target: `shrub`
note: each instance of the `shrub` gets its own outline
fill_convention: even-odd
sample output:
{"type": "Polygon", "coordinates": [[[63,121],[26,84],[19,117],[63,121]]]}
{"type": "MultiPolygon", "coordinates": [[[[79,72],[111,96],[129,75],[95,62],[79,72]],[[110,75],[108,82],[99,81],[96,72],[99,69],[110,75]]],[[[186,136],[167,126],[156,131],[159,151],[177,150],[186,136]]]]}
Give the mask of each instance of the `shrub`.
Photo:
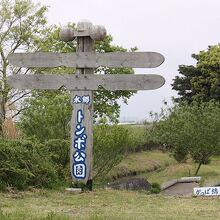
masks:
{"type": "Polygon", "coordinates": [[[128,129],[119,126],[113,125],[114,126],[104,125],[100,125],[95,127],[94,138],[94,161],[95,177],[98,178],[103,177],[103,175],[107,174],[111,169],[121,161],[124,156],[129,143],[128,138],[129,140],[129,134],[128,129]]]}
{"type": "Polygon", "coordinates": [[[156,183],[152,183],[151,185],[151,189],[150,192],[154,194],[157,194],[161,192],[161,189],[160,184],[156,183]]]}
{"type": "Polygon", "coordinates": [[[56,163],[56,165],[58,169],[59,175],[63,176],[63,169],[64,169],[69,165],[70,157],[70,141],[59,139],[53,139],[46,141],[42,146],[42,151],[45,151],[52,160],[55,165],[56,163]]]}
{"type": "MultiPolygon", "coordinates": [[[[15,187],[19,189],[24,189],[29,186],[50,188],[61,182],[71,183],[69,160],[70,162],[70,140],[55,139],[48,140],[43,143],[36,139],[22,140],[12,140],[0,139],[0,189],[3,189],[8,186],[15,187]]],[[[125,126],[97,125],[94,130],[94,180],[105,178],[105,176],[113,167],[119,163],[128,152],[133,151],[134,147],[137,143],[143,142],[144,135],[135,135],[136,130],[133,132],[125,126]]]]}
{"type": "Polygon", "coordinates": [[[196,176],[202,164],[208,164],[210,161],[210,157],[219,154],[220,150],[220,104],[211,101],[206,103],[198,103],[194,102],[190,105],[186,104],[177,105],[171,109],[168,110],[169,114],[163,116],[160,121],[155,123],[152,132],[152,136],[154,136],[155,140],[167,145],[177,161],[185,161],[189,155],[198,165],[198,169],[197,167],[195,174],[196,176]]]}
{"type": "Polygon", "coordinates": [[[39,143],[29,140],[8,140],[0,139],[0,188],[3,189],[7,186],[15,187],[19,189],[23,189],[28,186],[45,187],[52,187],[58,180],[58,175],[55,166],[52,162],[51,159],[40,150],[41,147],[39,143]]]}

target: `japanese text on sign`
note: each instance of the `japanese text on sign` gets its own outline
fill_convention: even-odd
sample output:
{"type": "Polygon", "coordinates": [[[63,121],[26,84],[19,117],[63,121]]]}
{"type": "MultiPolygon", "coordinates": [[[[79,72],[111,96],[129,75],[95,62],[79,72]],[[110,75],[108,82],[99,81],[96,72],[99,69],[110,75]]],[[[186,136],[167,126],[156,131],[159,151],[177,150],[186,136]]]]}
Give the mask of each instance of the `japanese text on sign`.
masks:
{"type": "Polygon", "coordinates": [[[73,147],[75,150],[75,151],[73,155],[73,176],[78,179],[84,179],[86,176],[86,142],[87,140],[86,129],[82,124],[84,117],[83,111],[81,109],[77,111],[77,124],[75,128],[75,133],[74,131],[75,138],[73,143],[73,147]]]}
{"type": "Polygon", "coordinates": [[[90,96],[88,95],[81,96],[75,95],[75,97],[73,99],[73,104],[87,104],[87,106],[90,102],[90,96]]]}
{"type": "Polygon", "coordinates": [[[199,188],[194,188],[194,195],[197,196],[213,196],[220,195],[220,187],[197,187],[199,188]]]}

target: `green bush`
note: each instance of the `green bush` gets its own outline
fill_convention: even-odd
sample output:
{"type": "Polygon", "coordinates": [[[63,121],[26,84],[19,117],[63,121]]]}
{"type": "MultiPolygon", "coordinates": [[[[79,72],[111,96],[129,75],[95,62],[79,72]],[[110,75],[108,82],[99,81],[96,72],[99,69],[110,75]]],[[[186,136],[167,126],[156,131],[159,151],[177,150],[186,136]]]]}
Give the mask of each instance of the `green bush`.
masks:
{"type": "Polygon", "coordinates": [[[3,189],[8,186],[15,187],[19,189],[23,189],[29,186],[42,187],[46,187],[51,188],[58,180],[58,176],[56,166],[48,156],[44,154],[39,143],[29,140],[8,140],[0,139],[0,189],[3,189]]]}
{"type": "Polygon", "coordinates": [[[152,183],[151,186],[152,187],[150,191],[151,193],[156,194],[160,193],[161,191],[161,189],[160,184],[156,183],[152,183]]]}
{"type": "Polygon", "coordinates": [[[53,139],[46,141],[42,146],[42,151],[46,151],[45,154],[46,152],[51,159],[52,159],[53,163],[57,166],[59,174],[61,177],[63,174],[63,169],[64,169],[69,165],[70,157],[70,141],[59,139],[53,139]]]}
{"type": "Polygon", "coordinates": [[[176,160],[180,162],[185,161],[189,157],[193,159],[195,163],[198,163],[198,166],[194,175],[197,175],[200,168],[202,164],[209,164],[211,156],[219,155],[220,150],[220,103],[209,101],[211,102],[200,103],[194,102],[190,104],[182,103],[181,105],[177,105],[164,111],[169,114],[162,114],[161,121],[156,121],[152,130],[152,137],[157,141],[161,143],[166,145],[170,150],[174,156],[176,160]]]}
{"type": "MultiPolygon", "coordinates": [[[[10,140],[0,139],[0,189],[3,189],[8,186],[15,187],[19,189],[24,189],[29,186],[50,188],[55,186],[59,183],[69,184],[71,180],[69,161],[70,161],[70,140],[54,139],[48,140],[42,143],[40,140],[33,139],[25,140],[10,140]]],[[[94,130],[94,179],[96,180],[105,179],[105,175],[116,165],[120,162],[127,153],[133,151],[138,143],[142,143],[144,138],[143,131],[140,135],[135,135],[136,130],[132,132],[132,129],[124,126],[97,125],[94,130]]]]}
{"type": "Polygon", "coordinates": [[[102,177],[106,174],[116,165],[121,161],[124,156],[129,143],[128,138],[129,140],[129,134],[128,129],[119,126],[113,125],[114,126],[104,125],[100,125],[95,127],[94,136],[94,163],[95,177],[98,178],[102,177]]]}
{"type": "Polygon", "coordinates": [[[64,184],[70,185],[72,181],[71,177],[70,166],[70,140],[54,139],[53,139],[46,141],[42,146],[41,151],[44,151],[47,156],[51,159],[52,163],[53,163],[59,178],[59,182],[63,183],[64,184]]]}

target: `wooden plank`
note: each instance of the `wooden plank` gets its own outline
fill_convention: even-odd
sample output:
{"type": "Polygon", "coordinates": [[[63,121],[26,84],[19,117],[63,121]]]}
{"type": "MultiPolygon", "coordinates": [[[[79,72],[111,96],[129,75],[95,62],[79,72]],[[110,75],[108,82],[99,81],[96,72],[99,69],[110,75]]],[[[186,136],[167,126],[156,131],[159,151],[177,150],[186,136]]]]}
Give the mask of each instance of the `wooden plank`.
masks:
{"type": "Polygon", "coordinates": [[[101,86],[108,90],[114,91],[117,90],[150,90],[159,88],[165,84],[165,80],[162,76],[154,74],[126,74],[102,75],[84,74],[78,75],[80,74],[50,74],[46,75],[38,74],[33,75],[13,75],[8,78],[8,82],[13,88],[20,89],[59,89],[63,87],[69,90],[97,90],[99,86],[101,86]]]}
{"type": "MultiPolygon", "coordinates": [[[[72,141],[70,157],[71,170],[72,178],[74,182],[82,182],[86,185],[88,189],[92,190],[93,166],[93,91],[81,91],[77,90],[77,91],[71,91],[72,99],[71,97],[73,108],[72,118],[71,125],[71,139],[72,141]],[[79,146],[81,141],[82,148],[79,146]],[[81,124],[79,120],[81,115],[81,124]],[[79,161],[80,157],[81,153],[81,161],[79,161]]],[[[89,37],[77,37],[77,51],[94,51],[94,44],[93,40],[89,37]]],[[[89,76],[93,74],[93,69],[88,68],[86,69],[76,69],[76,73],[75,77],[82,77],[84,73],[89,76]]],[[[75,90],[77,89],[73,87],[71,88],[75,90]]]]}
{"type": "Polygon", "coordinates": [[[119,52],[103,53],[87,52],[65,53],[55,53],[49,52],[45,53],[40,52],[36,53],[19,53],[11,54],[8,59],[11,64],[18,67],[57,67],[61,66],[81,68],[96,68],[100,66],[113,67],[119,67],[124,68],[122,67],[139,68],[152,68],[156,67],[160,65],[164,62],[165,58],[161,54],[154,52],[119,52]]]}
{"type": "Polygon", "coordinates": [[[74,182],[82,182],[86,184],[90,179],[90,182],[92,178],[93,156],[93,96],[92,91],[72,91],[71,94],[72,98],[71,99],[71,103],[73,106],[72,116],[71,123],[71,139],[70,158],[71,172],[72,178],[74,182]]]}

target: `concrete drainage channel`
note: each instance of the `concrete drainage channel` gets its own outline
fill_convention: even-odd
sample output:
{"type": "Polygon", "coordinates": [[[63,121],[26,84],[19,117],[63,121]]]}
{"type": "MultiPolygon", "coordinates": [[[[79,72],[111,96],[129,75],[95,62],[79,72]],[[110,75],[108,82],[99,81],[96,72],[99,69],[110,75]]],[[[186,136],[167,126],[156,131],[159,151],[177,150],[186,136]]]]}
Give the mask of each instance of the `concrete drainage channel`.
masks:
{"type": "MultiPolygon", "coordinates": [[[[201,182],[201,177],[183,177],[181,178],[172,180],[161,185],[161,189],[163,194],[170,195],[185,196],[189,196],[193,195],[193,191],[194,187],[199,187],[199,183],[201,182]]],[[[146,180],[142,178],[134,178],[136,177],[128,178],[126,177],[112,183],[110,183],[106,186],[107,190],[109,188],[120,190],[150,190],[151,188],[151,184],[146,180]]],[[[80,188],[66,188],[66,191],[75,194],[82,193],[82,189],[80,188]]]]}
{"type": "Polygon", "coordinates": [[[172,180],[161,185],[162,193],[166,194],[167,195],[180,195],[189,196],[193,195],[193,188],[195,187],[199,187],[199,183],[201,182],[201,177],[197,176],[195,177],[184,177],[177,179],[172,180]]]}

